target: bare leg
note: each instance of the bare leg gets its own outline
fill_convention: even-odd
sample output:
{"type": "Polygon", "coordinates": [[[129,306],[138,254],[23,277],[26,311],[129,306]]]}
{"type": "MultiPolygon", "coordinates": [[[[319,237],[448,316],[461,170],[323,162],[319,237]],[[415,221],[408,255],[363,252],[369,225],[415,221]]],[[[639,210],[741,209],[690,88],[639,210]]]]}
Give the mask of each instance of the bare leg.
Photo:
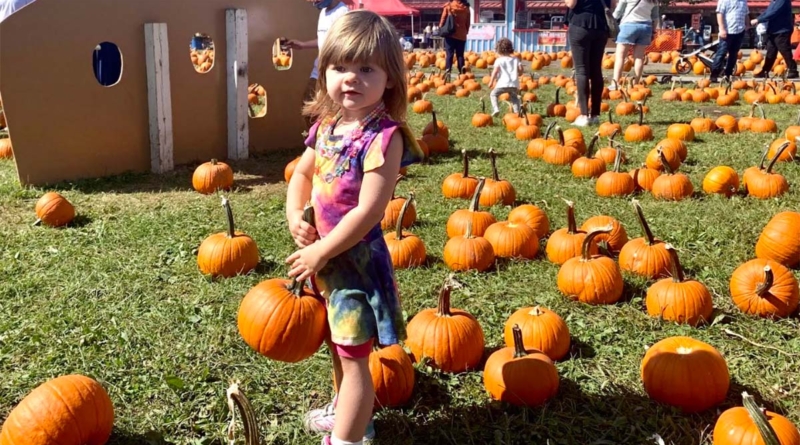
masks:
{"type": "Polygon", "coordinates": [[[635,83],[639,83],[642,80],[645,51],[646,47],[642,45],[636,45],[633,50],[634,62],[635,83]]]}
{"type": "Polygon", "coordinates": [[[621,44],[617,44],[615,56],[614,75],[614,79],[616,82],[618,84],[621,77],[624,63],[624,58],[628,48],[628,45],[623,44],[619,43],[621,44]]]}
{"type": "Polygon", "coordinates": [[[334,427],[333,434],[338,439],[351,442],[358,442],[362,440],[372,415],[375,394],[368,363],[370,358],[366,357],[357,359],[340,357],[341,367],[343,372],[336,409],[336,422],[334,427]]]}

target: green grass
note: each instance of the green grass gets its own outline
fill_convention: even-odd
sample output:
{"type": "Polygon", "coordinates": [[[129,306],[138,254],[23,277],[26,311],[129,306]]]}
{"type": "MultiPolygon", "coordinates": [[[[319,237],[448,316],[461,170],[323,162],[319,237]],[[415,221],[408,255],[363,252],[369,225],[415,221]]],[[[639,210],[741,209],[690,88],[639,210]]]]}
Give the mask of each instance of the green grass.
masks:
{"type": "MultiPolygon", "coordinates": [[[[332,394],[329,356],[325,350],[296,365],[273,362],[252,352],[237,334],[236,313],[241,297],[258,282],[285,274],[284,260],[294,249],[284,219],[283,167],[300,149],[233,163],[238,186],[229,194],[240,230],[255,238],[263,261],[251,275],[213,282],[200,275],[196,265],[195,251],[205,236],[225,229],[219,196],[202,196],[191,190],[191,165],[161,176],[135,174],[56,185],[75,205],[80,216],[72,226],[61,230],[32,226],[34,202],[46,189],[19,187],[13,162],[0,161],[0,407],[0,420],[34,387],[60,374],[79,373],[95,377],[107,387],[118,415],[111,444],[223,444],[228,415],[224,394],[229,382],[237,379],[255,406],[266,444],[316,444],[320,438],[302,433],[301,414],[328,401],[332,394]]],[[[489,273],[462,273],[457,277],[466,287],[454,292],[453,305],[475,314],[486,333],[487,354],[502,343],[502,325],[515,309],[535,303],[553,309],[567,321],[573,338],[572,356],[556,365],[562,380],[558,396],[541,409],[521,409],[492,402],[483,389],[481,371],[447,376],[417,364],[417,388],[407,408],[378,412],[379,444],[509,444],[633,444],[650,443],[654,433],[675,444],[708,443],[718,410],[689,416],[648,399],[640,382],[639,365],[647,347],[668,336],[687,335],[711,343],[726,357],[733,383],[722,409],[739,404],[742,390],[755,394],[759,402],[800,422],[798,318],[771,322],[742,315],[731,303],[727,284],[735,267],[754,256],[754,244],[761,229],[774,213],[799,206],[800,167],[792,162],[777,165],[793,188],[782,198],[762,201],[739,195],[730,199],[702,194],[702,178],[713,165],[729,165],[740,172],[757,163],[762,146],[774,136],[705,134],[689,146],[689,158],[681,170],[690,176],[697,192],[692,200],[660,203],[647,194],[638,197],[656,235],[677,245],[687,273],[711,288],[716,310],[714,324],[693,329],[647,317],[642,299],[649,283],[627,276],[624,301],[600,308],[566,300],[556,289],[557,267],[542,257],[526,262],[501,262],[489,273]],[[791,356],[750,344],[724,333],[724,328],[788,352],[791,356]]],[[[465,148],[473,154],[472,174],[490,175],[487,149],[497,149],[500,175],[514,183],[520,202],[532,202],[546,210],[553,230],[565,226],[563,198],[575,201],[578,223],[601,213],[620,219],[631,238],[641,236],[629,199],[597,198],[593,181],[574,179],[567,167],[555,167],[525,157],[525,145],[500,127],[476,130],[468,124],[478,105],[477,99],[431,96],[440,117],[450,126],[454,153],[411,168],[408,179],[399,183],[398,194],[416,191],[419,218],[412,230],[426,240],[431,266],[396,273],[408,319],[422,309],[435,306],[435,294],[448,272],[441,260],[447,216],[467,203],[442,199],[441,179],[460,168],[456,151],[465,148]]],[[[697,104],[661,102],[662,87],[656,87],[649,117],[657,139],[664,137],[668,123],[692,119],[697,104]]],[[[629,160],[626,169],[639,165],[655,142],[624,144],[629,160]]],[[[766,109],[783,130],[796,114],[795,107],[772,105],[766,109]]],[[[538,89],[540,111],[553,98],[553,85],[538,89]]],[[[410,124],[418,132],[430,117],[411,114],[410,124]]],[[[491,210],[501,221],[510,209],[498,207],[491,210]]],[[[749,109],[742,105],[730,109],[743,115],[749,109]]]]}

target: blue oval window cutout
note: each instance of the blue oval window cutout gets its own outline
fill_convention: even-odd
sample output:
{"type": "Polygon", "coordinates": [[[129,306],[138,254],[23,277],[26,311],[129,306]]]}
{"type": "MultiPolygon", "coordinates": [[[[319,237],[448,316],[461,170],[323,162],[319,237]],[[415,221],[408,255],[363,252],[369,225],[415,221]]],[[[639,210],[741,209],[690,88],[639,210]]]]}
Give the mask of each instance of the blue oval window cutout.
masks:
{"type": "Polygon", "coordinates": [[[122,54],[116,44],[109,42],[103,42],[95,47],[93,54],[93,68],[95,77],[100,85],[106,87],[110,87],[116,85],[120,81],[122,76],[123,62],[122,54]]]}

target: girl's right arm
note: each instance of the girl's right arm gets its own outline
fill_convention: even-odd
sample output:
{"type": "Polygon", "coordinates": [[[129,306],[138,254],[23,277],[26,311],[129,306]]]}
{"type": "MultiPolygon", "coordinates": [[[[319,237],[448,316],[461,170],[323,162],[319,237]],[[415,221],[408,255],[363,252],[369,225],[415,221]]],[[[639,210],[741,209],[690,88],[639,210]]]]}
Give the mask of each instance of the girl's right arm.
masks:
{"type": "Polygon", "coordinates": [[[286,201],[286,215],[290,231],[297,245],[302,248],[313,243],[317,238],[317,233],[313,226],[303,220],[303,212],[306,203],[310,200],[313,182],[313,174],[315,162],[315,153],[314,149],[307,147],[298,164],[289,182],[286,201]]]}
{"type": "Polygon", "coordinates": [[[495,64],[491,75],[490,81],[488,86],[490,90],[493,89],[495,84],[499,77],[499,70],[500,72],[499,64],[495,64]]]}

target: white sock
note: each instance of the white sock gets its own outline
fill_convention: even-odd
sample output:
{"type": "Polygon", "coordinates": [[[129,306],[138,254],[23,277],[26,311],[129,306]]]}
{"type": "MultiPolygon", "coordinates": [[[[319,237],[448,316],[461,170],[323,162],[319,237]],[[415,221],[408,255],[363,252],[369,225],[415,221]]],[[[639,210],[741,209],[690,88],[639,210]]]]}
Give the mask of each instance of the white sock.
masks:
{"type": "Polygon", "coordinates": [[[361,440],[357,442],[350,442],[342,440],[337,438],[332,434],[331,435],[331,444],[334,445],[363,445],[363,440],[361,440]]]}

